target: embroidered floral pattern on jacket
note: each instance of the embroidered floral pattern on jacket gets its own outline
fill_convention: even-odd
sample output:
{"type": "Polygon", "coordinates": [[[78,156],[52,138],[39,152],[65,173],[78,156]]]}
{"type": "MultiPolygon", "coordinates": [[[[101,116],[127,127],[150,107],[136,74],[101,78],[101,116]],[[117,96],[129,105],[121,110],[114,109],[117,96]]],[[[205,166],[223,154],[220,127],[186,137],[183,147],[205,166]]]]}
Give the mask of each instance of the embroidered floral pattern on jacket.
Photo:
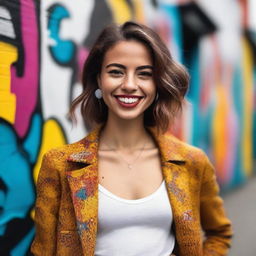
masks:
{"type": "Polygon", "coordinates": [[[183,214],[183,219],[186,221],[192,221],[193,219],[192,214],[192,210],[187,210],[189,211],[185,211],[183,214]]]}
{"type": "Polygon", "coordinates": [[[173,175],[173,179],[167,184],[169,189],[170,189],[170,190],[176,197],[179,201],[183,203],[184,202],[185,202],[186,195],[184,191],[178,187],[176,180],[178,176],[178,174],[176,171],[173,175]]]}

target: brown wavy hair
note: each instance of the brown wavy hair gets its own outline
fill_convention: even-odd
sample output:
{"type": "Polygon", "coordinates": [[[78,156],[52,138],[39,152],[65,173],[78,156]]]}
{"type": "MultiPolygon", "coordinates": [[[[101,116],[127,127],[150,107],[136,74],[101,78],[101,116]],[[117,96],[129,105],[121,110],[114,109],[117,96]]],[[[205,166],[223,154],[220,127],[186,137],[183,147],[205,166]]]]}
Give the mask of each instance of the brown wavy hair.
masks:
{"type": "Polygon", "coordinates": [[[102,99],[98,100],[93,93],[98,88],[97,77],[100,74],[104,57],[107,51],[118,42],[123,41],[135,40],[145,45],[150,51],[153,62],[153,76],[156,86],[158,97],[144,113],[144,126],[155,126],[164,133],[169,128],[177,113],[181,110],[184,97],[188,88],[189,76],[185,68],[180,64],[174,61],[168,49],[156,32],[144,25],[129,21],[120,26],[113,24],[106,27],[101,33],[94,44],[84,64],[82,77],[83,91],[72,103],[70,110],[70,115],[73,120],[76,120],[74,112],[77,106],[80,105],[81,113],[86,126],[92,127],[96,124],[103,124],[107,121],[108,111],[107,106],[102,99]]]}

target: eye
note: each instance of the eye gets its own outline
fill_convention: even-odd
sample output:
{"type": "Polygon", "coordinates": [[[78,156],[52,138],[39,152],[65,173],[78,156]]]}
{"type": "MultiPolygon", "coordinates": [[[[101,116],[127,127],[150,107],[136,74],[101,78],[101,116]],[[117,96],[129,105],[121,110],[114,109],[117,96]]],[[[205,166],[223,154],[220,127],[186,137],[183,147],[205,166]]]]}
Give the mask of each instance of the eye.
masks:
{"type": "Polygon", "coordinates": [[[152,77],[152,72],[148,71],[143,71],[139,72],[138,76],[139,74],[139,76],[147,78],[148,77],[152,77]]]}
{"type": "Polygon", "coordinates": [[[123,72],[121,70],[115,69],[111,69],[113,70],[110,70],[106,73],[108,73],[115,77],[118,77],[123,75],[123,72]]]}

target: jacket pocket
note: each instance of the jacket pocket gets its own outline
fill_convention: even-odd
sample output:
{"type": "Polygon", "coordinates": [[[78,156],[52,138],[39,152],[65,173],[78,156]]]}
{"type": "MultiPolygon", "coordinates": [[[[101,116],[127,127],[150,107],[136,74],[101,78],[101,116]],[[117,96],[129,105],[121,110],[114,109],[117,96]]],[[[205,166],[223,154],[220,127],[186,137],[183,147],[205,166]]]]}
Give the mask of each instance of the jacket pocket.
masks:
{"type": "Polygon", "coordinates": [[[74,255],[79,256],[81,255],[82,256],[82,249],[79,236],[77,230],[59,230],[58,233],[57,255],[58,256],[74,255]]]}
{"type": "Polygon", "coordinates": [[[77,230],[60,230],[58,233],[58,242],[59,242],[58,246],[63,247],[69,248],[74,246],[72,245],[79,245],[80,243],[80,239],[77,230]]]}
{"type": "Polygon", "coordinates": [[[72,234],[73,232],[77,232],[77,230],[60,230],[59,233],[62,234],[72,234]]]}

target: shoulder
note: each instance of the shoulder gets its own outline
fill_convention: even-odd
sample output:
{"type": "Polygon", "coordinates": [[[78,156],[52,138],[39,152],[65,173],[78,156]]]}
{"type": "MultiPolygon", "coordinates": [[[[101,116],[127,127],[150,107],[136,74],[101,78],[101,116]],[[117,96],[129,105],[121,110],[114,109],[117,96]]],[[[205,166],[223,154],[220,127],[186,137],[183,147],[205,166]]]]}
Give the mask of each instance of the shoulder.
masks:
{"type": "Polygon", "coordinates": [[[188,164],[199,165],[203,165],[210,164],[210,162],[207,155],[206,154],[203,150],[199,148],[182,141],[174,136],[169,134],[164,134],[162,140],[162,145],[167,152],[168,155],[170,159],[186,161],[188,164]]]}
{"type": "Polygon", "coordinates": [[[83,152],[86,150],[86,146],[84,143],[85,138],[79,141],[74,143],[61,145],[61,146],[53,148],[47,151],[43,156],[42,164],[43,166],[47,166],[48,168],[61,169],[67,168],[69,164],[69,158],[74,154],[80,154],[78,153],[83,152]]]}
{"type": "Polygon", "coordinates": [[[92,131],[85,137],[79,141],[69,144],[63,145],[59,147],[54,148],[50,150],[44,154],[43,163],[46,162],[52,166],[57,166],[62,169],[65,168],[67,171],[67,168],[76,163],[83,163],[90,164],[96,161],[97,156],[97,152],[99,137],[99,131],[100,127],[92,131]]]}
{"type": "Polygon", "coordinates": [[[195,184],[198,184],[198,182],[215,181],[215,169],[209,159],[205,152],[201,149],[197,147],[193,146],[178,139],[172,135],[164,135],[164,141],[169,161],[167,161],[176,164],[184,166],[183,170],[187,170],[187,172],[190,176],[190,178],[194,178],[195,184]]]}
{"type": "Polygon", "coordinates": [[[78,152],[84,149],[84,147],[83,140],[77,142],[69,144],[65,144],[51,149],[47,151],[44,155],[47,158],[56,159],[60,159],[64,158],[67,159],[69,155],[73,153],[78,152]]]}

